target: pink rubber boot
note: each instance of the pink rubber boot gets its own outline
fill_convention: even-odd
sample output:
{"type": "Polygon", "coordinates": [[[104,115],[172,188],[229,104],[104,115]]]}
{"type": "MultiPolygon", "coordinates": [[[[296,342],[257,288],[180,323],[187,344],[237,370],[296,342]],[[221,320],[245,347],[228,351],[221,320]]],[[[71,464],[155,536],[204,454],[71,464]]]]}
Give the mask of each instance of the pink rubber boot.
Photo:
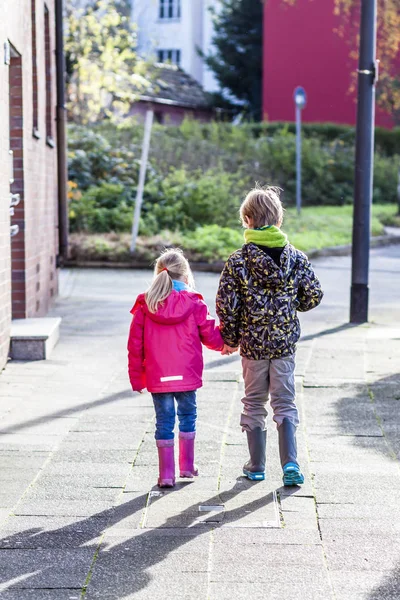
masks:
{"type": "Polygon", "coordinates": [[[192,478],[198,475],[198,471],[197,467],[194,463],[194,452],[195,432],[179,432],[179,457],[180,477],[185,478],[192,478]]]}
{"type": "Polygon", "coordinates": [[[156,440],[156,444],[158,449],[159,465],[159,470],[158,487],[174,487],[175,483],[175,473],[174,450],[174,439],[168,440],[156,440]]]}

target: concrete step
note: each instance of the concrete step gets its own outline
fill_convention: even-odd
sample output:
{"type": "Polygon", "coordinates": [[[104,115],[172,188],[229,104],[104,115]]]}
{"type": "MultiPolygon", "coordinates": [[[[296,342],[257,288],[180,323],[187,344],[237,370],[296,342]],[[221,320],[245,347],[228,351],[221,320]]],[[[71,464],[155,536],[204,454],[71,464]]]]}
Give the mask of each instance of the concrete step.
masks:
{"type": "Polygon", "coordinates": [[[11,326],[10,357],[15,360],[44,360],[49,358],[52,351],[59,339],[60,331],[61,318],[29,318],[13,320],[11,326]]]}

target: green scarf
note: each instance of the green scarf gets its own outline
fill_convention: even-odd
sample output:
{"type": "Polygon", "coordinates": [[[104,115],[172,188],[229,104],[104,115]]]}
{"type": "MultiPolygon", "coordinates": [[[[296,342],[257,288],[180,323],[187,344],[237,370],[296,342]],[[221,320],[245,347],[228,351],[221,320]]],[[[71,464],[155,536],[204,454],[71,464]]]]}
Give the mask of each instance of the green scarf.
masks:
{"type": "Polygon", "coordinates": [[[263,228],[257,229],[245,229],[244,234],[244,238],[246,243],[253,243],[259,245],[265,246],[271,248],[277,247],[281,247],[285,246],[288,242],[288,238],[286,234],[281,231],[279,227],[273,226],[268,226],[263,228]]]}

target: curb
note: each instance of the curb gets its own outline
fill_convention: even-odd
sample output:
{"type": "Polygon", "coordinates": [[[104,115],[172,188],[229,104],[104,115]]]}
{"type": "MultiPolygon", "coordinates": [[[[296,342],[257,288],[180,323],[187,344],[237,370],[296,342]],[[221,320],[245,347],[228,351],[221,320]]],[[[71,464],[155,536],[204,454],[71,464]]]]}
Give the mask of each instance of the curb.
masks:
{"type": "MultiPolygon", "coordinates": [[[[64,267],[71,268],[101,268],[124,269],[130,270],[133,269],[144,270],[153,269],[153,261],[149,263],[145,261],[116,262],[108,261],[76,261],[69,260],[64,263],[64,267]]],[[[310,250],[306,255],[311,259],[333,256],[346,256],[351,255],[352,245],[344,245],[324,248],[322,249],[310,250]]],[[[193,271],[202,272],[221,273],[226,261],[216,261],[212,263],[190,261],[193,271]]],[[[373,237],[370,241],[370,248],[376,248],[400,244],[400,235],[388,235],[373,237]]]]}
{"type": "MultiPolygon", "coordinates": [[[[333,256],[344,256],[351,255],[352,250],[352,246],[350,243],[349,245],[335,246],[317,250],[312,250],[307,253],[308,258],[315,258],[333,256]]],[[[388,247],[387,246],[400,244],[400,235],[385,235],[383,236],[377,236],[370,239],[370,248],[388,247]]]]}

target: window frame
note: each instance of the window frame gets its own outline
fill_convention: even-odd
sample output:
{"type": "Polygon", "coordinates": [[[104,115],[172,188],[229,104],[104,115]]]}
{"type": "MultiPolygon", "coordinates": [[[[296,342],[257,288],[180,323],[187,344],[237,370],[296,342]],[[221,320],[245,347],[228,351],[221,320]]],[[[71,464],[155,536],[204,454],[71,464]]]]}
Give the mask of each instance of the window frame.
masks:
{"type": "Polygon", "coordinates": [[[162,63],[170,63],[178,67],[182,66],[181,65],[181,58],[182,54],[180,48],[161,48],[157,50],[157,62],[162,63]]]}
{"type": "Polygon", "coordinates": [[[52,87],[53,83],[52,78],[52,54],[51,39],[50,12],[48,6],[44,3],[44,40],[45,48],[44,46],[45,72],[45,112],[46,134],[46,144],[51,148],[55,148],[55,142],[53,136],[53,94],[52,87]]]}
{"type": "Polygon", "coordinates": [[[181,18],[181,0],[159,0],[158,15],[158,19],[161,21],[179,21],[181,18]]]}
{"type": "Polygon", "coordinates": [[[182,52],[180,48],[157,48],[157,62],[162,63],[170,63],[177,67],[181,67],[182,52]]]}
{"type": "Polygon", "coordinates": [[[31,23],[32,67],[32,134],[35,139],[39,140],[41,136],[39,132],[39,114],[38,91],[38,78],[37,55],[37,39],[36,16],[36,0],[31,0],[31,23]]]}

